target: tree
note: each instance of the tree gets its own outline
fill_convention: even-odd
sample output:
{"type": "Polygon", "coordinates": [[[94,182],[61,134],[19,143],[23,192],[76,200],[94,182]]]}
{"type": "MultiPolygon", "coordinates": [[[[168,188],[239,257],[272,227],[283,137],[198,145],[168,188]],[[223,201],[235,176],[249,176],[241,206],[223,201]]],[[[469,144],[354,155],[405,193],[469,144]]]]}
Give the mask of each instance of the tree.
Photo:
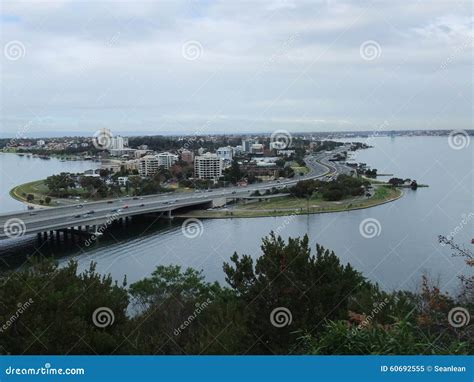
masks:
{"type": "Polygon", "coordinates": [[[34,195],[30,193],[29,195],[28,193],[26,199],[28,202],[32,202],[34,199],[34,195]]]}
{"type": "Polygon", "coordinates": [[[72,262],[60,268],[51,261],[32,261],[29,267],[9,272],[1,279],[3,285],[0,289],[0,319],[2,323],[9,322],[9,327],[1,332],[2,344],[0,352],[8,352],[12,354],[91,354],[108,354],[125,352],[127,344],[123,337],[129,333],[126,311],[128,304],[128,297],[125,288],[114,285],[111,277],[98,274],[93,264],[84,272],[78,273],[77,263],[72,262]],[[111,325],[104,327],[100,327],[93,323],[99,320],[93,316],[97,309],[104,311],[105,306],[111,313],[111,325]],[[16,315],[20,308],[22,303],[19,318],[11,321],[12,315],[16,315]]]}
{"type": "Polygon", "coordinates": [[[105,184],[101,178],[97,177],[83,176],[80,180],[81,187],[82,187],[87,190],[90,197],[92,197],[97,193],[102,197],[103,197],[107,196],[108,192],[107,186],[105,184]]]}
{"type": "Polygon", "coordinates": [[[127,186],[133,189],[134,190],[133,194],[136,195],[139,193],[140,188],[142,184],[142,180],[140,176],[129,176],[127,186]]]}
{"type": "Polygon", "coordinates": [[[227,171],[226,169],[225,179],[235,184],[240,180],[242,179],[244,175],[241,170],[238,162],[237,158],[233,158],[231,166],[227,171]]]}
{"type": "Polygon", "coordinates": [[[158,266],[151,276],[135,283],[130,286],[130,292],[136,305],[143,313],[134,320],[137,329],[136,340],[140,345],[140,351],[156,354],[157,350],[162,354],[177,354],[190,353],[197,354],[205,347],[209,353],[224,353],[235,346],[239,346],[239,336],[234,336],[233,340],[228,339],[225,331],[227,326],[230,333],[236,333],[238,324],[230,328],[228,323],[234,319],[228,314],[232,308],[226,307],[233,298],[228,291],[224,290],[216,283],[205,282],[202,273],[189,268],[183,271],[179,266],[158,266]],[[220,341],[214,341],[218,335],[220,341]]]}
{"type": "Polygon", "coordinates": [[[400,178],[395,178],[397,177],[389,179],[388,183],[395,187],[402,185],[404,182],[404,180],[400,178]]]}
{"type": "Polygon", "coordinates": [[[316,330],[324,319],[346,318],[349,300],[354,296],[364,283],[364,278],[349,265],[343,266],[335,254],[318,245],[316,247],[316,255],[311,255],[308,237],[289,239],[287,244],[272,232],[269,237],[263,238],[262,254],[256,261],[255,266],[252,258],[247,255],[240,256],[235,253],[231,258],[231,264],[225,262],[223,268],[226,275],[226,280],[241,301],[247,324],[264,345],[255,349],[256,353],[266,353],[270,351],[276,353],[287,353],[289,344],[296,340],[294,330],[316,330]],[[286,312],[292,324],[279,328],[272,324],[272,313],[279,309],[286,312]]]}
{"type": "Polygon", "coordinates": [[[60,195],[68,191],[68,189],[74,187],[75,183],[73,177],[68,173],[63,172],[58,175],[53,175],[46,178],[45,183],[48,188],[51,195],[60,195]]]}
{"type": "Polygon", "coordinates": [[[44,200],[46,204],[50,204],[51,200],[51,197],[47,196],[46,196],[44,200]]]}

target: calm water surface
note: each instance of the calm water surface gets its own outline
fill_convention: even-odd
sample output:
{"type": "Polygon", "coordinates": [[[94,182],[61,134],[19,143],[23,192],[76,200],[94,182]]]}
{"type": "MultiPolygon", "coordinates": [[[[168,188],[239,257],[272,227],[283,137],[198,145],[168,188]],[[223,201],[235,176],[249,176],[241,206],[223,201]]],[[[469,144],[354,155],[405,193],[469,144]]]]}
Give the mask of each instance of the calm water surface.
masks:
{"type": "MultiPolygon", "coordinates": [[[[389,173],[399,177],[414,179],[431,187],[415,191],[407,190],[403,198],[395,202],[364,210],[337,213],[291,217],[212,220],[204,220],[201,235],[193,239],[186,238],[181,231],[181,221],[155,222],[151,219],[137,219],[125,227],[114,227],[94,245],[85,247],[83,242],[36,242],[36,238],[24,238],[20,241],[1,243],[0,249],[10,264],[24,255],[39,253],[56,256],[63,263],[72,258],[77,260],[82,270],[95,260],[99,272],[110,273],[119,281],[126,275],[130,283],[149,275],[158,264],[177,264],[203,270],[208,280],[225,281],[221,266],[235,251],[257,258],[260,254],[261,238],[276,229],[283,237],[308,235],[313,246],[318,243],[335,251],[344,263],[349,262],[368,278],[379,283],[385,289],[415,289],[423,273],[439,279],[441,288],[454,292],[458,286],[457,275],[467,270],[461,259],[451,257],[450,251],[437,243],[437,234],[447,235],[458,227],[454,240],[467,247],[471,247],[470,241],[474,236],[473,221],[462,224],[462,218],[474,212],[473,197],[474,184],[473,169],[474,144],[462,150],[451,150],[445,137],[412,137],[392,138],[378,137],[369,141],[374,148],[358,152],[355,159],[378,169],[379,173],[389,173]],[[370,239],[362,236],[359,229],[361,222],[369,217],[380,222],[380,235],[370,239]]],[[[14,210],[22,206],[8,197],[8,190],[18,183],[37,179],[62,171],[78,171],[92,167],[90,162],[74,162],[44,161],[0,154],[2,169],[2,211],[14,210]],[[42,161],[40,168],[32,163],[42,161]],[[4,179],[5,172],[10,174],[4,179]]]]}

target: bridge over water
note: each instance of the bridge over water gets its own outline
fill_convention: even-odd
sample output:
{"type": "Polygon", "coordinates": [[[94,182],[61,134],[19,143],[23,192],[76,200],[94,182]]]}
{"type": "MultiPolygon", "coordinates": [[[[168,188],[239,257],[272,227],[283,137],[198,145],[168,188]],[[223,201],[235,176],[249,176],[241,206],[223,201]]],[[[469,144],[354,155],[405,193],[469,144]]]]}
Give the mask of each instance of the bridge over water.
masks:
{"type": "Polygon", "coordinates": [[[115,221],[123,221],[137,215],[152,214],[165,217],[172,217],[173,211],[182,209],[218,207],[226,204],[229,200],[248,199],[255,190],[264,191],[275,187],[280,188],[293,185],[300,180],[320,178],[330,173],[335,174],[339,170],[327,160],[330,155],[321,153],[318,157],[306,157],[306,163],[310,170],[308,174],[287,180],[267,182],[245,187],[233,187],[216,189],[205,192],[159,194],[140,197],[119,198],[70,206],[47,208],[30,211],[22,211],[0,215],[0,239],[16,238],[25,235],[35,234],[47,236],[48,232],[53,235],[56,231],[56,235],[80,232],[89,233],[97,232],[98,227],[110,224],[115,221]]]}

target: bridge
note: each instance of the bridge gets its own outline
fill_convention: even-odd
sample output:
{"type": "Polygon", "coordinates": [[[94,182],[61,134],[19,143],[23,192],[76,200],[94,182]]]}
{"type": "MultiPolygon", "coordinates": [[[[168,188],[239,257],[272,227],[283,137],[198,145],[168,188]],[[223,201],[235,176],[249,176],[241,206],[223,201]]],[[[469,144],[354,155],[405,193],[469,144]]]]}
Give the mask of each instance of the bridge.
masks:
{"type": "Polygon", "coordinates": [[[21,236],[35,234],[47,236],[48,232],[52,235],[62,232],[66,235],[80,232],[93,234],[99,232],[98,227],[105,227],[116,221],[126,221],[130,218],[137,215],[152,214],[165,217],[171,217],[173,211],[186,208],[206,208],[223,206],[230,200],[250,198],[252,193],[257,190],[261,192],[274,188],[281,188],[294,185],[300,180],[315,179],[337,174],[341,169],[327,160],[332,154],[325,154],[305,157],[306,164],[310,171],[305,175],[279,181],[273,181],[242,187],[229,187],[197,192],[168,193],[138,197],[119,198],[68,206],[39,209],[31,211],[21,211],[12,213],[0,214],[0,239],[17,238],[21,236]]]}

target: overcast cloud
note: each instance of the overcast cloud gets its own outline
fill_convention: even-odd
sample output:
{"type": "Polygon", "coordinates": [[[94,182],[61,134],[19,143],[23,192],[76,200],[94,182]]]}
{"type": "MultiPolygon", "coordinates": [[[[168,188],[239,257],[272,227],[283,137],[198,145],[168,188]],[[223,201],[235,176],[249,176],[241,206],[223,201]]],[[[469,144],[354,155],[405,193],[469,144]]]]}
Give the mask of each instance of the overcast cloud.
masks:
{"type": "Polygon", "coordinates": [[[103,126],[115,132],[191,133],[195,131],[232,133],[286,129],[290,131],[320,131],[386,129],[472,129],[473,86],[473,6],[471,1],[290,1],[189,1],[25,1],[3,1],[0,15],[2,53],[1,62],[1,132],[6,133],[52,131],[64,134],[68,131],[80,131],[87,135],[103,126]]]}

